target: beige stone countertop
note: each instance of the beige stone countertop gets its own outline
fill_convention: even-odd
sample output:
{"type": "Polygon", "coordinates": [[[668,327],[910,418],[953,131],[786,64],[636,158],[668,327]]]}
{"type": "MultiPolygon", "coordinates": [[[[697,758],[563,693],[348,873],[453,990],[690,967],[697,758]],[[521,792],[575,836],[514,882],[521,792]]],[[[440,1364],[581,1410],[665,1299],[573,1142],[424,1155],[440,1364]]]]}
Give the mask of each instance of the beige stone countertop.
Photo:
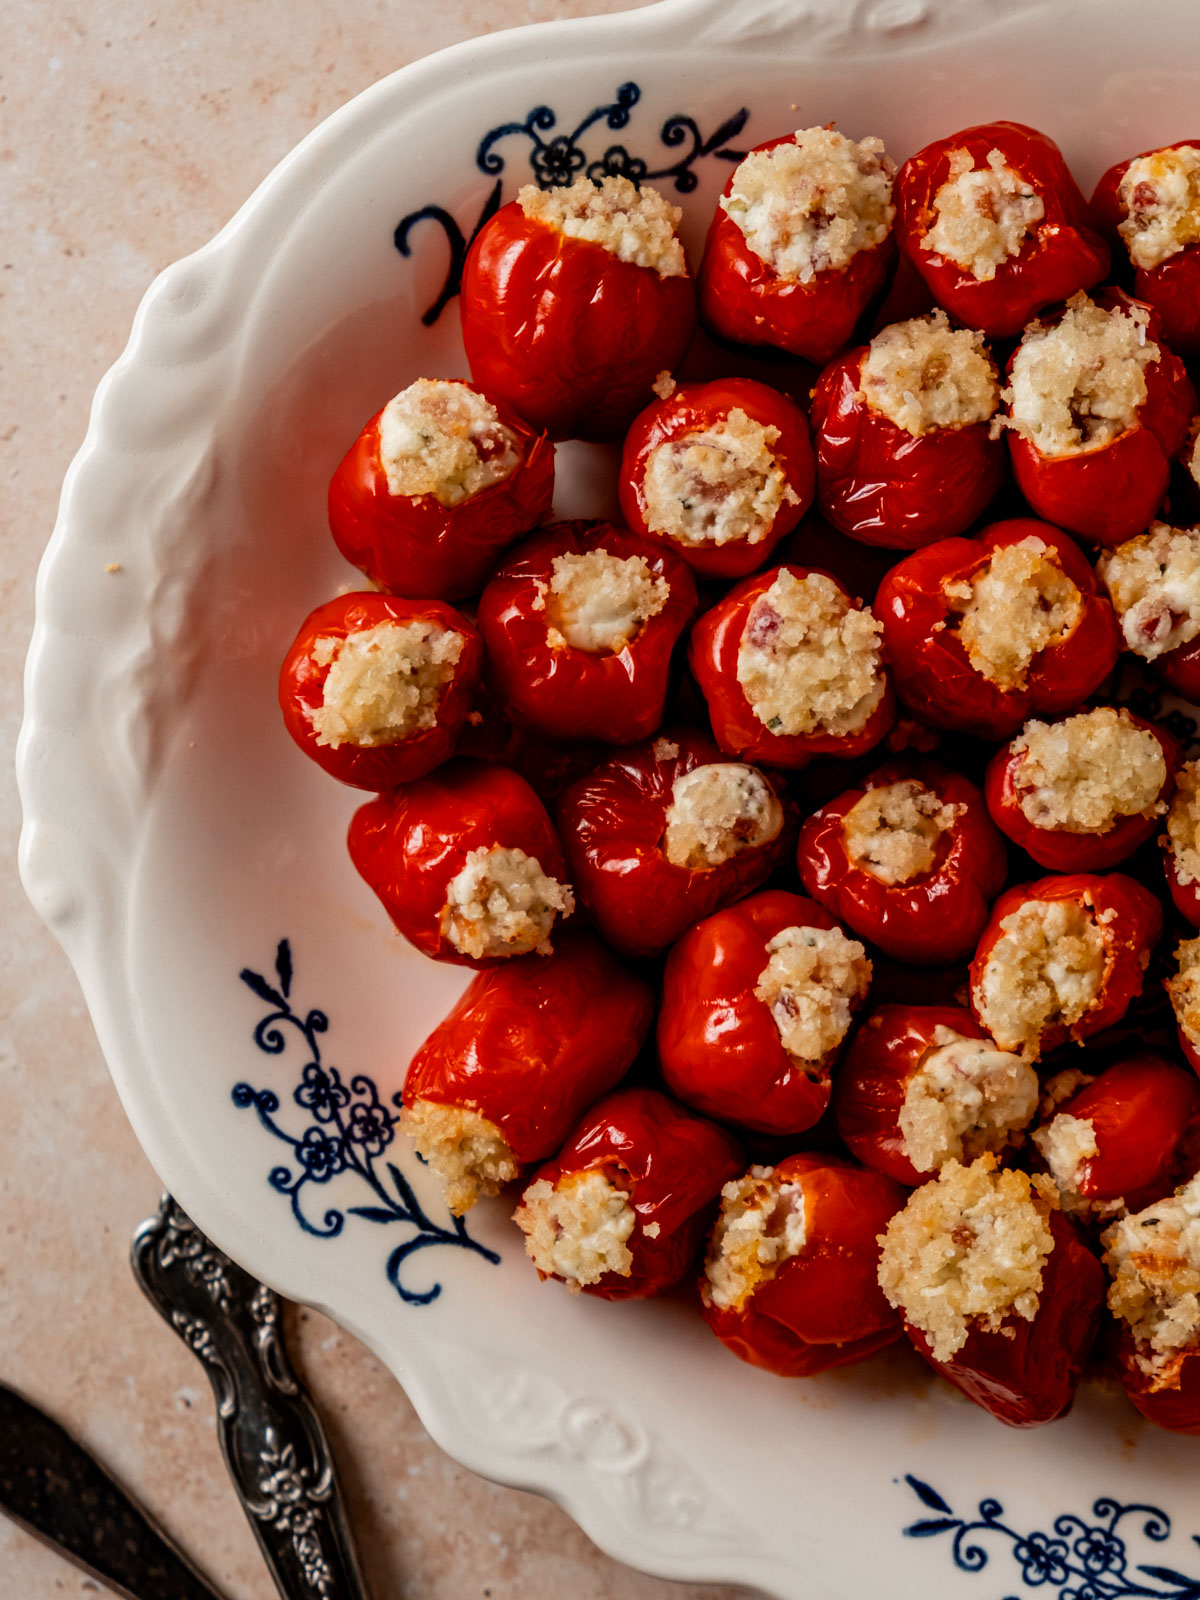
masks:
{"type": "MultiPolygon", "coordinates": [[[[158,270],[207,241],[281,157],[317,122],[375,79],[419,56],[476,34],[525,22],[622,9],[621,0],[367,0],[350,7],[317,0],[9,0],[0,65],[0,301],[4,356],[0,378],[3,742],[11,753],[20,723],[22,666],[32,620],[34,577],[67,466],[83,437],[92,390],[123,347],[137,303],[158,270]]],[[[124,1119],[68,962],[27,905],[15,869],[19,816],[10,756],[2,772],[4,863],[0,889],[0,1375],[73,1429],[161,1519],[232,1600],[266,1600],[274,1591],[220,1461],[205,1373],[141,1297],[126,1265],[132,1229],[155,1209],[160,1187],[124,1119]]],[[[601,1555],[559,1510],[530,1495],[492,1486],[459,1467],[430,1442],[396,1382],[349,1336],[314,1312],[290,1315],[291,1347],[333,1437],[375,1600],[737,1600],[733,1590],[671,1585],[630,1572],[601,1555]]],[[[0,1596],[14,1600],[99,1592],[95,1584],[0,1516],[0,1596]]]]}

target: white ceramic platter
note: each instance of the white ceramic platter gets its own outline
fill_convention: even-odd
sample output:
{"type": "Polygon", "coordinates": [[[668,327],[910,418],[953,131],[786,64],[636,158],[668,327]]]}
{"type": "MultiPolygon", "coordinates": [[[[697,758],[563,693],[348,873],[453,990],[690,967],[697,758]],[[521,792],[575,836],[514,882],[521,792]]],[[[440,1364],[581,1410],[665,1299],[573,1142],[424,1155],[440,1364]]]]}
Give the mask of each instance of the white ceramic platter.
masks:
{"type": "MultiPolygon", "coordinates": [[[[685,210],[693,250],[729,170],[728,154],[795,127],[835,119],[850,134],[880,133],[894,157],[966,123],[1004,116],[1033,122],[1059,140],[1085,189],[1116,158],[1195,132],[1200,84],[1200,6],[1182,0],[668,0],[643,12],[504,33],[420,62],[363,94],[302,142],[212,244],[159,277],[139,310],[128,349],[101,386],[41,572],[19,765],[25,816],[22,862],[27,891],[74,961],[119,1092],[150,1159],[179,1201],[220,1246],[284,1294],[319,1306],[363,1338],[395,1371],[439,1443],[477,1472],[554,1495],[607,1551],[661,1575],[756,1584],[781,1600],[934,1600],[1036,1593],[1068,1600],[1200,1596],[1200,1510],[1192,1491],[1200,1446],[1143,1428],[1121,1397],[1088,1390],[1068,1420],[1031,1436],[1005,1430],[899,1353],[863,1368],[791,1384],[741,1366],[684,1303],[611,1306],[538,1283],[499,1204],[477,1208],[462,1239],[387,1114],[410,1053],[466,981],[402,948],[340,846],[355,800],[290,746],[274,704],[277,664],[301,617],[350,577],[327,536],[323,494],[331,471],[364,419],[414,376],[465,374],[453,299],[436,319],[428,311],[488,199],[531,179],[634,157],[685,210]]],[[[563,448],[560,512],[598,515],[608,508],[603,452],[563,448]]]]}

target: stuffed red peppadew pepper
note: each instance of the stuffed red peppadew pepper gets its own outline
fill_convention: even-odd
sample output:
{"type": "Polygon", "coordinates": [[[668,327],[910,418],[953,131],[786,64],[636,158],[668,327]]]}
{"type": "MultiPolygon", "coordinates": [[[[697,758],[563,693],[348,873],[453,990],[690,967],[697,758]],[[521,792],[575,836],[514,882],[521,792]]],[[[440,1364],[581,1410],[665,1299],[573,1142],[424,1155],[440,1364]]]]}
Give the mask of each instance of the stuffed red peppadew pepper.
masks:
{"type": "Polygon", "coordinates": [[[547,812],[529,785],[511,770],[471,761],[454,761],[419,781],[368,802],[356,812],[349,827],[348,846],[354,866],[381,901],[398,930],[412,945],[434,959],[477,968],[531,952],[548,952],[555,923],[572,913],[574,902],[559,841],[547,812]]]}
{"type": "Polygon", "coordinates": [[[1176,792],[1167,816],[1166,830],[1162,842],[1165,872],[1171,897],[1180,913],[1196,928],[1200,928],[1200,761],[1194,761],[1180,768],[1176,775],[1176,792]]]}
{"type": "Polygon", "coordinates": [[[1006,874],[1006,852],[977,788],[963,777],[929,758],[905,757],[888,763],[814,813],[801,826],[797,855],[798,869],[806,891],[859,934],[899,961],[921,965],[939,965],[960,961],[972,954],[1006,874]]]}
{"type": "Polygon", "coordinates": [[[874,1010],[858,1029],[837,1070],[834,1093],[834,1109],[838,1132],[852,1153],[866,1165],[909,1187],[922,1184],[951,1160],[967,1165],[985,1153],[1000,1155],[1018,1144],[1038,1108],[1039,1086],[1036,1070],[1019,1055],[1001,1050],[964,1007],[894,1004],[874,1010]]]}
{"type": "Polygon", "coordinates": [[[1186,1059],[1195,1072],[1200,1076],[1200,937],[1180,942],[1175,952],[1177,970],[1165,984],[1177,1023],[1179,1043],[1186,1059]]]}
{"type": "Polygon", "coordinates": [[[751,765],[727,761],[707,736],[692,730],[665,730],[658,739],[623,750],[565,791],[558,809],[559,826],[579,898],[599,931],[619,950],[638,956],[659,955],[695,922],[753,891],[788,857],[795,834],[792,813],[777,782],[751,765]]]}
{"type": "Polygon", "coordinates": [[[1105,1291],[1105,1272],[1059,1209],[1051,1180],[1012,1170],[996,1170],[996,1157],[987,1154],[968,1166],[950,1160],[935,1179],[921,1186],[889,1224],[882,1245],[879,1273],[884,1294],[902,1315],[906,1332],[918,1352],[965,1396],[1011,1427],[1033,1427],[1053,1420],[1068,1411],[1098,1327],[1105,1291]],[[928,1247],[933,1237],[944,1243],[936,1253],[928,1247]]]}
{"type": "Polygon", "coordinates": [[[571,1288],[611,1300],[638,1299],[660,1294],[680,1283],[694,1269],[723,1185],[741,1170],[743,1155],[733,1136],[652,1089],[630,1087],[601,1100],[584,1117],[556,1158],[540,1168],[525,1189],[513,1218],[526,1236],[526,1250],[542,1278],[559,1278],[571,1288]]]}
{"type": "Polygon", "coordinates": [[[998,374],[979,333],[951,327],[944,311],[886,327],[866,345],[844,354],[824,370],[813,392],[811,420],[816,445],[819,498],[822,512],[841,532],[868,544],[912,550],[964,532],[986,509],[1005,477],[1005,446],[990,427],[1000,402],[998,374]]]}
{"type": "Polygon", "coordinates": [[[971,127],[927,145],[905,163],[896,177],[897,235],[902,249],[921,275],[937,302],[961,323],[997,338],[1014,338],[1037,312],[1101,281],[1108,270],[1109,252],[1057,147],[1048,137],[1023,124],[1001,121],[971,127]]]}
{"type": "Polygon", "coordinates": [[[891,192],[894,166],[875,137],[856,142],[829,128],[813,127],[761,144],[739,164],[726,185],[707,236],[699,277],[700,314],[705,325],[720,338],[740,344],[771,346],[820,364],[847,344],[865,310],[882,291],[895,257],[891,192]]]}
{"type": "Polygon", "coordinates": [[[1026,517],[994,523],[974,538],[941,541],[905,558],[882,580],[873,608],[883,627],[886,653],[900,696],[918,717],[935,727],[966,732],[991,741],[1010,737],[1032,713],[1071,711],[1098,687],[1116,663],[1119,637],[1111,606],[1098,592],[1095,577],[1085,557],[1069,537],[1049,524],[1026,517]]]}
{"type": "Polygon", "coordinates": [[[895,701],[880,644],[881,626],[870,608],[859,603],[830,573],[794,566],[781,566],[742,581],[694,624],[688,660],[707,705],[714,736],[726,754],[785,768],[799,768],[819,754],[851,759],[878,745],[895,720],[895,701]]]}
{"type": "Polygon", "coordinates": [[[705,1320],[725,1346],[747,1363],[786,1377],[804,1377],[864,1359],[898,1339],[901,1326],[878,1285],[879,1236],[903,1202],[904,1191],[889,1179],[836,1156],[808,1153],[790,1156],[773,1167],[756,1166],[724,1188],[720,1215],[711,1238],[701,1290],[705,1320]]]}
{"type": "Polygon", "coordinates": [[[596,938],[578,929],[556,935],[554,952],[544,960],[511,962],[477,974],[453,1009],[415,1052],[404,1083],[401,1125],[421,1156],[444,1180],[449,1208],[458,1215],[558,1150],[580,1117],[623,1078],[648,1035],[655,1013],[651,987],[627,971],[596,938]]]}
{"type": "Polygon", "coordinates": [[[1094,299],[1078,294],[1051,321],[1030,323],[1009,362],[1006,431],[1016,483],[1036,514],[1093,542],[1112,546],[1143,532],[1160,508],[1170,480],[1170,464],[1183,445],[1196,407],[1196,395],[1182,363],[1163,341],[1154,312],[1118,290],[1104,290],[1094,299]]]}
{"type": "Polygon", "coordinates": [[[664,1083],[677,1098],[705,1114],[759,1132],[787,1135],[803,1132],[819,1120],[830,1100],[830,1071],[869,988],[872,966],[862,945],[848,936],[825,909],[798,895],[772,890],[753,895],[695,925],[672,948],[666,965],[656,1038],[664,1083]]]}
{"type": "Polygon", "coordinates": [[[672,551],[609,523],[574,521],[544,528],[509,554],[478,600],[478,626],[487,652],[489,688],[515,721],[553,738],[595,740],[618,745],[649,736],[661,722],[673,649],[698,606],[694,580],[685,562],[672,551]]]}
{"type": "Polygon", "coordinates": [[[502,399],[460,381],[420,379],[396,396],[366,425],[332,477],[328,499],[329,525],[340,552],[382,589],[411,597],[460,598],[477,592],[500,551],[549,515],[554,485],[554,450],[545,434],[527,425],[502,399]]]}
{"type": "Polygon", "coordinates": [[[970,1005],[977,1020],[1004,1050],[1021,1052],[1032,1062],[1070,1040],[1078,1042],[1119,1021],[1142,988],[1149,956],[1162,931],[1161,903],[1145,888],[1125,875],[1114,873],[1106,875],[1077,874],[1047,877],[1009,889],[997,899],[971,965],[970,1005]]]}
{"type": "Polygon", "coordinates": [[[702,384],[684,384],[653,403],[635,419],[624,441],[618,492],[623,516],[633,532],[669,545],[701,576],[716,578],[740,578],[768,561],[779,540],[794,528],[812,503],[814,483],[813,455],[805,416],[788,396],[750,378],[733,377],[702,384]]]}
{"type": "Polygon", "coordinates": [[[1155,308],[1167,344],[1189,358],[1200,353],[1200,141],[1186,141],[1149,151],[1115,165],[1101,177],[1092,198],[1092,211],[1118,250],[1126,254],[1135,274],[1134,287],[1138,298],[1155,308]]]}
{"type": "Polygon", "coordinates": [[[1179,744],[1166,729],[1120,708],[1100,706],[1054,722],[1028,721],[1020,735],[998,751],[988,766],[984,789],[988,808],[997,826],[1040,865],[1055,872],[1098,872],[1119,865],[1155,833],[1172,791],[1180,757],[1179,744]]]}
{"type": "Polygon", "coordinates": [[[411,601],[373,593],[352,593],[325,603],[307,617],[281,665],[279,699],[286,727],[300,748],[329,774],[360,789],[383,790],[423,777],[449,757],[469,712],[482,669],[483,655],[478,633],[455,609],[437,601],[411,601]]]}
{"type": "Polygon", "coordinates": [[[1157,521],[1145,532],[1102,552],[1095,571],[1115,611],[1125,648],[1149,664],[1152,671],[1185,699],[1200,700],[1200,527],[1179,528],[1157,521]]]}
{"type": "Polygon", "coordinates": [[[596,183],[581,175],[572,185],[544,189],[527,184],[480,229],[465,259],[460,300],[463,340],[474,381],[554,438],[603,438],[618,434],[647,402],[657,374],[675,369],[688,348],[695,324],[695,291],[676,229],[682,213],[649,185],[638,189],[627,177],[609,176],[596,183]]]}

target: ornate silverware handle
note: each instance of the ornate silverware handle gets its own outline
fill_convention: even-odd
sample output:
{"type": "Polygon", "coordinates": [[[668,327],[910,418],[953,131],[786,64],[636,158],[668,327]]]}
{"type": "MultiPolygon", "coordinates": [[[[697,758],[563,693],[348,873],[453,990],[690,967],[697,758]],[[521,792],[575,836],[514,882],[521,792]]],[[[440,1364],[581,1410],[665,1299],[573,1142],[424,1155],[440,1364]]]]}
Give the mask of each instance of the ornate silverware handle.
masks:
{"type": "Polygon", "coordinates": [[[288,1600],[368,1600],[329,1447],[316,1411],[292,1372],[282,1337],[279,1298],[218,1250],[167,1194],[163,1196],[157,1215],[139,1227],[132,1246],[132,1265],[139,1283],[158,1311],[203,1363],[215,1395],[220,1445],[240,1500],[281,1594],[288,1600]]]}

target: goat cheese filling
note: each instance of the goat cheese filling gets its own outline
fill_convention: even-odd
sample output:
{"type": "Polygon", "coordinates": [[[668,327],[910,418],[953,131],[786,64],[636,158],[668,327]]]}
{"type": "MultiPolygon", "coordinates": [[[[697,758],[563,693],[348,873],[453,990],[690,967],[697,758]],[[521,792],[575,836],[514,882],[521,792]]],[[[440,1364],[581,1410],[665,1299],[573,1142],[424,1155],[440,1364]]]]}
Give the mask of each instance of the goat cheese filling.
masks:
{"type": "Polygon", "coordinates": [[[1200,1050],[1200,936],[1180,943],[1176,950],[1177,971],[1165,985],[1180,1029],[1194,1049],[1200,1050]]]}
{"type": "Polygon", "coordinates": [[[772,1167],[753,1166],[744,1177],[728,1182],[723,1189],[719,1216],[710,1243],[705,1267],[704,1296],[708,1303],[722,1309],[741,1310],[759,1286],[772,1280],[786,1261],[803,1253],[807,1240],[806,1205],[802,1183],[781,1181],[772,1167]]]}
{"type": "Polygon", "coordinates": [[[582,175],[570,185],[545,189],[529,184],[518,190],[517,201],[527,218],[546,224],[564,236],[583,240],[600,246],[624,262],[653,270],[662,277],[687,275],[687,261],[677,231],[683,212],[650,185],[638,186],[624,176],[606,176],[597,183],[582,175]]]}
{"type": "Polygon", "coordinates": [[[339,637],[318,637],[311,653],[315,665],[329,668],[322,688],[322,704],[312,710],[310,719],[319,745],[372,747],[399,742],[435,725],[442,697],[453,676],[465,642],[461,633],[429,622],[386,622],[339,637]]]}
{"type": "Polygon", "coordinates": [[[1178,149],[1162,149],[1131,162],[1119,185],[1117,198],[1126,215],[1117,228],[1127,247],[1134,267],[1150,271],[1187,247],[1200,242],[1200,149],[1186,144],[1178,149]]]}
{"type": "Polygon", "coordinates": [[[828,929],[791,925],[773,937],[766,946],[767,964],[759,975],[754,994],[769,1009],[785,1051],[800,1064],[818,1071],[842,1043],[848,1031],[855,1006],[865,997],[871,981],[872,965],[861,942],[848,938],[840,928],[828,929]]]}
{"type": "Polygon", "coordinates": [[[932,1045],[909,1080],[898,1120],[903,1152],[917,1172],[936,1172],[950,1160],[969,1163],[986,1152],[999,1152],[1016,1143],[1037,1109],[1039,1094],[1038,1074],[1020,1056],[1000,1050],[991,1039],[966,1037],[941,1024],[932,1036],[932,1045]]]}
{"type": "Polygon", "coordinates": [[[480,846],[467,853],[463,867],[450,882],[441,918],[442,934],[458,951],[474,959],[515,956],[532,951],[550,954],[549,936],[557,916],[567,916],[575,909],[571,888],[545,873],[537,859],[517,847],[480,846]]]}
{"type": "Polygon", "coordinates": [[[1000,264],[1020,254],[1028,241],[1035,236],[1046,212],[1042,198],[1024,177],[1008,165],[1000,149],[991,150],[983,167],[976,167],[969,151],[958,149],[950,152],[948,178],[933,196],[934,221],[921,242],[921,249],[956,265],[979,281],[992,281],[1000,264]]]}
{"type": "Polygon", "coordinates": [[[1015,544],[996,548],[985,565],[967,579],[946,583],[943,591],[950,613],[949,625],[954,626],[973,670],[1003,690],[1024,689],[1031,666],[1043,650],[1059,645],[1072,635],[1083,614],[1083,601],[1079,589],[1062,570],[1054,553],[1038,536],[1029,536],[1015,544]]]}
{"type": "Polygon", "coordinates": [[[906,884],[929,874],[937,863],[944,838],[966,807],[943,803],[935,792],[916,780],[908,779],[867,789],[842,820],[842,843],[853,865],[887,886],[906,884]]]}
{"type": "Polygon", "coordinates": [[[1077,901],[1030,899],[1008,914],[1000,924],[1001,936],[992,949],[974,986],[973,995],[979,1020],[1002,1049],[1022,1053],[1030,1062],[1039,1058],[1043,1034],[1052,1027],[1076,1025],[1100,1000],[1107,960],[1105,935],[1089,907],[1077,901]]]}
{"type": "Polygon", "coordinates": [[[500,423],[496,408],[484,396],[462,382],[419,379],[388,402],[379,418],[379,452],[391,495],[413,498],[429,494],[445,507],[454,507],[508,477],[522,459],[517,435],[500,423]]]}
{"type": "Polygon", "coordinates": [[[980,332],[953,329],[945,312],[939,309],[928,316],[890,325],[872,339],[860,370],[861,393],[867,405],[913,436],[918,438],[933,431],[959,429],[989,421],[999,406],[999,377],[980,332]]]}
{"type": "Polygon", "coordinates": [[[1171,804],[1167,819],[1168,843],[1173,855],[1175,872],[1181,885],[1200,883],[1200,761],[1193,761],[1180,768],[1176,780],[1176,792],[1171,804]]]}
{"type": "Polygon", "coordinates": [[[555,1183],[541,1178],[528,1186],[513,1217],[525,1235],[525,1250],[541,1275],[560,1277],[575,1293],[610,1273],[629,1277],[634,1261],[628,1243],[637,1219],[628,1194],[601,1171],[592,1169],[562,1174],[555,1183]]]}
{"type": "Polygon", "coordinates": [[[1096,570],[1114,607],[1126,646],[1144,659],[1153,660],[1200,638],[1200,528],[1178,529],[1157,521],[1148,531],[1101,553],[1096,570]]]}
{"type": "Polygon", "coordinates": [[[596,654],[619,653],[638,635],[646,623],[665,608],[671,589],[666,579],[653,573],[646,556],[617,557],[600,548],[582,553],[565,553],[554,558],[549,584],[539,581],[533,609],[544,611],[550,644],[596,654]]]}
{"type": "Polygon", "coordinates": [[[1151,1380],[1151,1391],[1177,1387],[1180,1356],[1200,1345],[1200,1178],[1194,1178],[1174,1195],[1115,1222],[1103,1233],[1104,1259],[1113,1278],[1108,1295],[1108,1308],[1127,1325],[1134,1341],[1134,1362],[1151,1380]]]}
{"type": "Polygon", "coordinates": [[[720,422],[704,430],[689,433],[659,445],[647,456],[642,491],[647,526],[654,532],[692,547],[722,546],[730,542],[759,543],[765,539],[783,504],[799,504],[799,499],[772,447],[779,438],[779,429],[755,421],[739,408],[733,408],[720,422]]]}
{"type": "Polygon", "coordinates": [[[493,1195],[518,1176],[519,1165],[500,1128],[471,1107],[438,1103],[420,1098],[401,1110],[400,1127],[412,1140],[420,1157],[443,1179],[446,1201],[454,1215],[463,1215],[480,1197],[493,1195]]]}
{"type": "Polygon", "coordinates": [[[1079,834],[1104,834],[1125,817],[1160,815],[1166,808],[1160,797],[1168,776],[1162,745],[1152,732],[1137,725],[1127,713],[1112,707],[1100,707],[1052,724],[1031,720],[1010,747],[1014,756],[1023,757],[1013,769],[1012,780],[1023,816],[1036,827],[1079,834]]]}
{"type": "Polygon", "coordinates": [[[670,864],[698,871],[718,866],[747,850],[758,848],[777,838],[784,821],[783,809],[773,787],[756,768],[740,763],[714,762],[696,767],[674,779],[661,848],[670,864]]]}

